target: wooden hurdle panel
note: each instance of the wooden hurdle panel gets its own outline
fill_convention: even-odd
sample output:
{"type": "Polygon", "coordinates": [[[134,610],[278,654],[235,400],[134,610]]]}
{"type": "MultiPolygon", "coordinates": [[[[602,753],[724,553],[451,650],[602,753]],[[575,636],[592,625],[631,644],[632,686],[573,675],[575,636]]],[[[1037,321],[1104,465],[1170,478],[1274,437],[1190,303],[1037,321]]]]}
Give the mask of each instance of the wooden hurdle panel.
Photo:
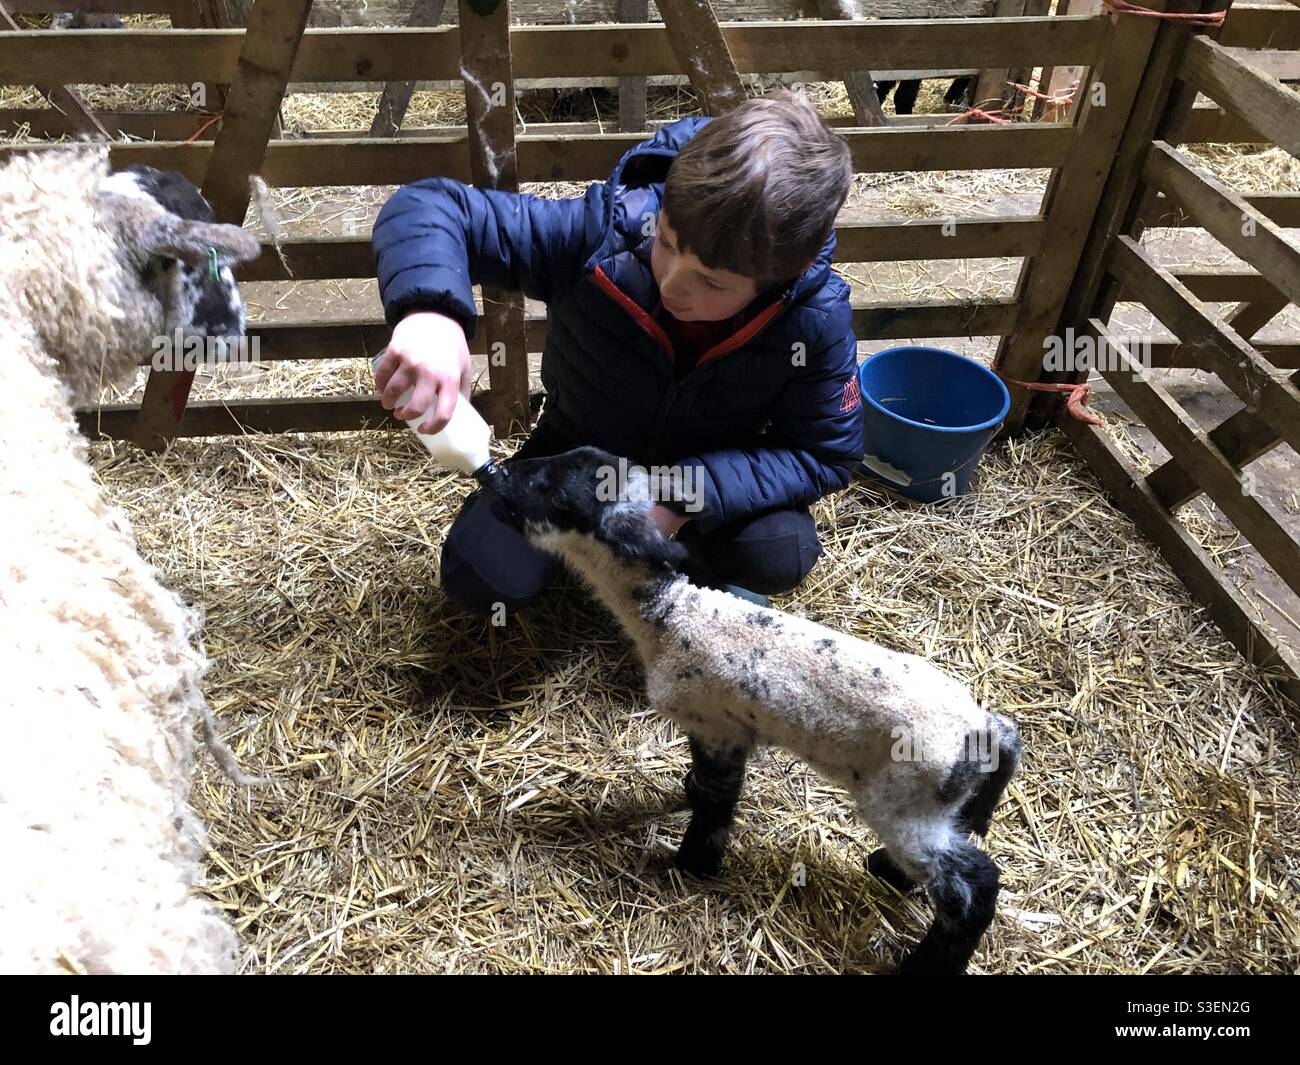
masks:
{"type": "MultiPolygon", "coordinates": [[[[266,150],[277,123],[278,109],[287,88],[289,75],[306,23],[312,0],[283,0],[275,5],[259,3],[252,9],[236,67],[235,78],[224,94],[222,117],[201,188],[218,222],[243,225],[250,197],[249,178],[260,170],[266,150]]],[[[131,439],[145,447],[162,448],[176,438],[184,415],[195,371],[150,369],[131,439]]]]}
{"type": "Polygon", "coordinates": [[[1147,98],[1117,161],[1100,218],[1070,301],[1070,324],[1118,356],[1104,361],[1100,373],[1167,451],[1170,458],[1147,475],[1137,470],[1099,428],[1062,416],[1058,421],[1121,505],[1153,541],[1242,654],[1276,678],[1280,691],[1300,706],[1300,657],[1258,620],[1256,610],[1180,523],[1175,511],[1205,493],[1283,583],[1300,594],[1300,544],[1257,497],[1250,462],[1283,442],[1300,452],[1300,374],[1292,373],[1300,345],[1256,345],[1252,337],[1289,304],[1300,303],[1300,249],[1281,229],[1300,225],[1295,195],[1243,197],[1201,168],[1175,143],[1195,112],[1193,101],[1200,92],[1253,131],[1251,141],[1265,139],[1300,158],[1300,96],[1234,51],[1239,29],[1251,20],[1267,20],[1269,43],[1300,50],[1300,9],[1233,8],[1221,34],[1189,37],[1175,27],[1162,28],[1163,44],[1147,85],[1147,98]],[[1158,264],[1139,242],[1144,225],[1176,222],[1200,227],[1252,269],[1180,277],[1158,264]],[[1211,372],[1240,399],[1242,408],[1210,430],[1203,429],[1151,371],[1163,366],[1191,367],[1211,372]],[[1178,338],[1175,343],[1159,346],[1149,366],[1129,356],[1126,341],[1108,323],[1118,301],[1139,302],[1178,338]],[[1208,303],[1238,301],[1240,307],[1223,318],[1208,303]]]}
{"type": "MultiPolygon", "coordinates": [[[[1300,80],[1300,66],[1284,14],[1269,4],[1238,4],[1230,17],[1223,42],[1240,53],[1248,49],[1256,65],[1271,64],[1284,75],[1300,80]]],[[[93,118],[110,136],[182,142],[201,130],[212,115],[196,111],[93,112],[93,118]]],[[[3,0],[11,14],[41,14],[75,10],[129,14],[175,14],[178,7],[202,2],[195,0],[3,0]]],[[[1260,139],[1247,122],[1211,104],[1196,107],[1183,131],[1188,142],[1245,143],[1260,139]]],[[[731,21],[810,17],[819,10],[813,0],[719,0],[713,6],[726,25],[731,21]]],[[[543,78],[515,77],[517,90],[539,86],[599,86],[619,88],[621,106],[624,87],[685,80],[680,71],[655,75],[573,75],[543,78]]],[[[52,108],[0,108],[0,137],[25,125],[33,137],[55,137],[80,130],[52,108]]],[[[942,5],[924,0],[899,0],[871,7],[881,17],[913,17],[920,11],[973,17],[986,11],[988,0],[964,0],[942,5]]],[[[591,21],[604,17],[604,3],[611,9],[607,21],[642,22],[658,13],[649,0],[591,0],[578,7],[579,14],[591,21]]],[[[314,92],[329,87],[381,91],[403,85],[449,89],[459,85],[459,77],[421,78],[417,83],[392,83],[355,77],[335,83],[319,82],[309,86],[314,92]]],[[[980,69],[961,62],[942,69],[899,70],[893,67],[873,71],[874,77],[893,78],[902,76],[945,77],[978,74],[980,69]]],[[[745,71],[741,73],[767,73],[786,81],[836,80],[845,77],[844,71],[745,71]]],[[[556,19],[554,0],[511,0],[514,17],[525,23],[543,9],[556,19]]],[[[1097,15],[1102,0],[1057,1],[1057,13],[1097,15]]],[[[412,25],[436,25],[421,18],[421,12],[439,10],[439,0],[407,0],[412,25]]],[[[888,118],[897,125],[932,125],[936,116],[916,115],[888,118]]],[[[438,25],[449,26],[456,22],[456,4],[442,4],[438,25]]],[[[1055,121],[1071,121],[1069,109],[1044,115],[1041,100],[1035,116],[1055,121]]],[[[646,128],[643,120],[619,126],[625,132],[646,128]]],[[[835,119],[834,124],[853,126],[877,123],[835,119]]],[[[398,129],[395,135],[428,135],[428,131],[398,129]]],[[[1048,78],[1068,68],[1047,67],[1043,75],[1048,78]]],[[[319,13],[330,6],[317,0],[312,9],[319,13]]],[[[1074,78],[1087,69],[1071,65],[1074,78]]],[[[309,87],[291,83],[290,91],[309,87]]],[[[1063,86],[1052,81],[1053,90],[1063,86]]]]}
{"type": "MultiPolygon", "coordinates": [[[[1105,73],[1107,63],[1122,72],[1143,69],[1152,43],[1144,25],[1101,16],[1066,18],[721,24],[721,32],[737,71],[875,68],[940,69],[975,55],[982,66],[1079,65],[1108,79],[1108,105],[1065,122],[992,127],[916,125],[874,129],[843,127],[859,171],[1049,167],[1059,172],[1042,213],[904,225],[843,223],[838,228],[840,260],[848,262],[1017,256],[1027,261],[1014,299],[932,300],[883,307],[859,302],[854,312],[859,337],[877,339],[941,336],[1009,336],[1041,359],[1041,337],[1051,332],[1091,222],[1104,176],[1060,165],[1071,158],[1106,159],[1122,130],[1136,85],[1105,73]]],[[[76,69],[80,81],[111,81],[127,66],[149,81],[232,80],[245,33],[222,30],[0,35],[0,63],[14,81],[52,70],[76,69]]],[[[268,183],[278,186],[392,184],[441,173],[466,181],[474,178],[467,127],[401,131],[394,137],[321,135],[269,142],[259,170],[268,183]]],[[[305,32],[293,61],[290,80],[301,83],[459,80],[463,56],[457,28],[444,26],[305,32]]],[[[659,24],[510,27],[512,74],[516,79],[655,77],[683,70],[666,28],[659,24]]],[[[297,398],[190,405],[177,432],[186,436],[247,431],[330,431],[392,424],[373,397],[297,398]]],[[[585,124],[543,124],[517,138],[518,181],[599,179],[643,133],[602,133],[585,124]]],[[[335,325],[311,321],[253,325],[266,360],[351,357],[375,353],[387,340],[385,323],[376,319],[335,325]]],[[[293,279],[312,280],[374,277],[368,240],[290,239],[283,248],[293,279]]],[[[214,141],[202,138],[113,144],[114,164],[141,162],[180,170],[202,182],[214,141]]],[[[1286,41],[1294,24],[1275,9],[1237,9],[1223,32],[1232,45],[1286,41]]],[[[131,405],[112,405],[83,418],[86,427],[109,435],[132,436],[137,413],[131,405]]],[[[286,280],[290,275],[269,245],[259,260],[240,269],[244,281],[286,280]]],[[[1189,276],[1184,279],[1200,296],[1255,283],[1241,276],[1189,276]]],[[[523,344],[532,353],[544,346],[545,317],[524,317],[523,344]]],[[[1295,197],[1279,196],[1258,206],[1285,217],[1296,210],[1295,197]]],[[[476,334],[471,350],[486,352],[486,339],[476,334]]],[[[196,117],[177,111],[171,116],[194,123],[196,117]]],[[[520,395],[507,400],[518,413],[520,395]]]]}
{"type": "MultiPolygon", "coordinates": [[[[856,6],[864,17],[896,20],[991,16],[1001,3],[1004,16],[1044,13],[1051,0],[873,0],[865,4],[850,0],[714,0],[711,6],[719,22],[774,22],[818,17],[834,21],[850,17],[856,6]]],[[[249,6],[252,0],[123,0],[115,5],[109,0],[6,0],[10,9],[32,14],[77,10],[117,12],[123,14],[171,14],[173,26],[193,28],[241,25],[229,15],[249,6]]],[[[818,71],[768,72],[777,83],[844,80],[856,110],[854,125],[921,122],[925,116],[885,117],[879,109],[872,78],[937,78],[987,74],[1000,94],[1006,87],[999,74],[961,63],[944,69],[818,71]]],[[[525,24],[658,23],[664,16],[649,0],[583,0],[571,8],[556,0],[511,0],[512,21],[525,24]]],[[[634,108],[620,119],[620,130],[644,129],[644,116],[637,122],[646,87],[689,82],[682,72],[648,76],[516,78],[516,89],[597,87],[618,88],[620,105],[634,108]]],[[[384,101],[377,114],[375,135],[392,135],[411,92],[418,88],[448,89],[454,87],[452,79],[428,78],[412,83],[353,81],[314,83],[310,91],[383,91],[384,101]]],[[[413,26],[458,25],[457,4],[438,0],[368,0],[367,11],[388,24],[413,26]]],[[[99,115],[108,128],[139,137],[175,140],[187,138],[201,125],[177,111],[99,115]]],[[[333,0],[315,0],[311,26],[343,26],[342,11],[355,5],[333,0]]],[[[58,134],[67,123],[39,108],[26,116],[34,135],[58,134]]],[[[221,93],[208,92],[218,111],[221,93]]]]}
{"type": "MultiPolygon", "coordinates": [[[[876,69],[939,70],[976,59],[985,67],[1073,63],[1091,66],[1101,59],[1110,29],[1105,18],[1027,19],[760,23],[723,23],[719,29],[737,72],[876,69]]],[[[241,30],[188,30],[0,34],[0,66],[11,80],[23,83],[38,71],[76,70],[79,82],[111,81],[130,68],[144,81],[233,81],[244,38],[241,30]]],[[[272,186],[393,184],[441,173],[467,182],[473,175],[468,128],[402,131],[394,137],[322,135],[269,141],[259,173],[272,186]]],[[[916,125],[843,129],[859,172],[1060,166],[1092,132],[1081,126],[1048,123],[1007,126],[916,125]]],[[[459,80],[463,56],[459,30],[443,26],[305,32],[292,62],[291,83],[459,80]]],[[[510,26],[509,41],[514,79],[654,77],[684,73],[667,27],[659,24],[510,26]]],[[[1048,229],[1045,217],[1029,214],[904,225],[843,223],[838,228],[841,261],[851,262],[1033,255],[1048,229]]],[[[178,435],[358,429],[393,424],[374,396],[197,402],[188,406],[178,435]]],[[[515,140],[518,181],[601,180],[621,155],[646,134],[601,132],[578,123],[532,126],[515,140]]],[[[934,300],[898,305],[857,304],[853,323],[861,337],[997,336],[1009,331],[1018,310],[1015,299],[934,300]]],[[[379,319],[336,324],[306,321],[253,324],[263,360],[354,357],[374,353],[387,341],[387,328],[379,319]]],[[[374,267],[367,239],[289,239],[282,248],[295,281],[374,277],[374,267]]],[[[202,184],[215,145],[207,131],[197,138],[112,143],[115,165],[137,162],[180,170],[202,184]]],[[[133,405],[120,404],[82,413],[82,425],[91,433],[131,437],[140,413],[133,405]]],[[[238,272],[243,281],[287,280],[291,275],[269,245],[261,257],[238,272]]],[[[544,347],[546,317],[532,314],[524,319],[524,345],[532,353],[544,347]]],[[[496,384],[476,401],[491,405],[496,384]]],[[[484,354],[484,340],[477,334],[471,349],[484,354]]]]}

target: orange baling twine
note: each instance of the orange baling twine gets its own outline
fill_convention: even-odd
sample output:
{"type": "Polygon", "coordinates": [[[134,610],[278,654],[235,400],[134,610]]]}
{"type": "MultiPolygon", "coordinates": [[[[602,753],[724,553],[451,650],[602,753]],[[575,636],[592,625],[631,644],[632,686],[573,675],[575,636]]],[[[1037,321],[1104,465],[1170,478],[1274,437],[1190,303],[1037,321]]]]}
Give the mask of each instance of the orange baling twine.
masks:
{"type": "Polygon", "coordinates": [[[1073,90],[1061,96],[1054,96],[1019,82],[1009,81],[1006,84],[1029,96],[1048,101],[1045,111],[1050,112],[1058,111],[1072,102],[1075,94],[1073,90]]]}
{"type": "Polygon", "coordinates": [[[1130,3],[1126,0],[1103,0],[1103,9],[1117,15],[1131,15],[1173,21],[1181,21],[1198,27],[1217,28],[1223,24],[1227,11],[1196,13],[1158,12],[1142,6],[1130,3]]]}
{"type": "Polygon", "coordinates": [[[995,368],[994,371],[1005,383],[1033,391],[1069,393],[1066,405],[1069,412],[1076,419],[1095,425],[1105,424],[1102,419],[1087,409],[1091,394],[1090,384],[1086,381],[1075,384],[1066,383],[1030,382],[1009,378],[995,368]]]}
{"type": "Polygon", "coordinates": [[[185,143],[191,143],[195,141],[211,126],[223,117],[223,112],[214,113],[206,111],[200,111],[199,114],[210,114],[214,115],[205,122],[192,134],[185,140],[185,143]]]}
{"type": "MultiPolygon", "coordinates": [[[[976,118],[997,124],[1012,124],[1014,119],[1003,117],[1007,113],[1004,108],[989,110],[978,107],[972,107],[953,116],[946,124],[952,124],[968,118],[976,118]]],[[[1048,101],[1047,112],[1054,112],[1067,105],[1073,100],[1074,95],[1073,91],[1061,97],[1053,96],[1018,82],[1006,81],[1007,85],[1014,88],[1027,95],[1048,101]]]]}
{"type": "Polygon", "coordinates": [[[945,125],[949,125],[971,117],[979,118],[997,124],[1011,124],[1012,120],[1001,116],[1005,113],[1001,108],[989,111],[975,106],[953,116],[945,125]]]}

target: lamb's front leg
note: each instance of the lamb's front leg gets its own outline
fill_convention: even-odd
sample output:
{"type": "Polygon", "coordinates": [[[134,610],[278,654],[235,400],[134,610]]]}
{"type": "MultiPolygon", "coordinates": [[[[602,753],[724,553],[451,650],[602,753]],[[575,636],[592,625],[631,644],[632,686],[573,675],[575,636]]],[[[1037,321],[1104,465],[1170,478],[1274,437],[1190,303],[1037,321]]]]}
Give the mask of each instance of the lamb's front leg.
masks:
{"type": "Polygon", "coordinates": [[[694,735],[689,735],[693,766],[685,779],[685,791],[692,810],[692,817],[675,860],[679,868],[696,876],[716,876],[720,870],[728,836],[742,784],[750,746],[747,742],[707,743],[694,735]]]}

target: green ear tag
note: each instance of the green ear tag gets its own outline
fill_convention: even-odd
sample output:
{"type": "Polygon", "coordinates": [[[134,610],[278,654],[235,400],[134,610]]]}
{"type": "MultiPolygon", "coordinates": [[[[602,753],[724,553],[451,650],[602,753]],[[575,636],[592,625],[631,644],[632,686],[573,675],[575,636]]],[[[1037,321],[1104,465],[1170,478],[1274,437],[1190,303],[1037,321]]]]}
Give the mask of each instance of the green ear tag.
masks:
{"type": "Polygon", "coordinates": [[[208,250],[208,258],[211,280],[218,283],[220,280],[218,257],[215,247],[209,245],[208,250]]]}

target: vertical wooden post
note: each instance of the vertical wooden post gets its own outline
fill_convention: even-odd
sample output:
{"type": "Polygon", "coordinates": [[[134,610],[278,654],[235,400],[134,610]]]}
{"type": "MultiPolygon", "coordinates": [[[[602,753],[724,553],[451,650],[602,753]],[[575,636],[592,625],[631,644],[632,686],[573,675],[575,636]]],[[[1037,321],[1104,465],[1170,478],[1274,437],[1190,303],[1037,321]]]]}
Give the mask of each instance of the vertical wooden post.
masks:
{"type": "MultiPolygon", "coordinates": [[[[873,75],[868,69],[844,73],[845,86],[853,109],[856,124],[860,126],[882,126],[890,124],[883,111],[875,86],[873,75]]],[[[818,12],[823,19],[834,20],[853,20],[856,16],[847,0],[818,0],[818,12]]]]}
{"type": "MultiPolygon", "coordinates": [[[[518,182],[515,136],[515,94],[511,60],[509,0],[458,0],[463,79],[465,88],[471,171],[474,183],[480,187],[516,191],[518,182]]],[[[529,423],[527,346],[525,333],[524,296],[520,293],[483,288],[490,389],[487,401],[487,416],[499,436],[506,435],[529,423]]]]}
{"type": "MultiPolygon", "coordinates": [[[[1083,84],[1087,68],[1076,66],[1048,67],[1043,69],[1039,90],[1052,98],[1063,98],[1074,88],[1083,84]]],[[[1034,101],[1033,116],[1035,120],[1055,121],[1071,121],[1079,104],[1081,94],[1076,93],[1075,98],[1067,105],[1053,109],[1049,101],[1041,98],[1034,101]]],[[[1101,9],[1101,0],[1059,0],[1057,15],[1071,16],[1097,14],[1101,9]]]]}
{"type": "MultiPolygon", "coordinates": [[[[380,96],[376,115],[368,132],[371,137],[395,137],[399,131],[417,82],[387,82],[380,96]]],[[[406,22],[407,27],[436,27],[441,20],[446,0],[414,0],[406,22]]]]}
{"type": "MultiPolygon", "coordinates": [[[[619,79],[619,131],[624,132],[637,132],[646,129],[647,109],[647,78],[643,76],[624,76],[619,79]]],[[[621,23],[644,23],[649,21],[649,0],[618,0],[618,18],[621,23]]]]}
{"type": "MultiPolygon", "coordinates": [[[[1006,117],[1013,117],[1020,113],[1026,105],[1025,93],[1008,83],[1004,86],[1003,111],[1006,117]]],[[[1043,17],[1048,15],[1052,0],[1027,0],[1023,5],[1022,14],[1029,17],[1043,17]]],[[[1032,67],[1009,68],[1007,82],[1028,85],[1032,75],[1032,67]]]]}
{"type": "MultiPolygon", "coordinates": [[[[1017,312],[1012,328],[1000,343],[993,365],[1007,378],[1037,382],[1044,374],[1045,339],[1058,333],[1064,304],[1093,226],[1093,222],[1117,148],[1127,130],[1133,105],[1160,25],[1158,19],[1113,15],[1076,126],[1074,143],[1067,162],[1053,171],[1044,198],[1044,231],[1039,254],[1025,258],[1017,284],[1017,312]]],[[[1030,392],[1011,383],[1011,405],[1004,431],[1015,432],[1023,426],[1031,401],[1030,392]]],[[[1153,0],[1152,9],[1163,10],[1169,5],[1153,0]]]]}
{"type": "MultiPolygon", "coordinates": [[[[1147,60],[1143,81],[1109,173],[1090,231],[1062,305],[1058,328],[1086,322],[1090,317],[1108,322],[1119,294],[1119,285],[1106,271],[1106,262],[1112,244],[1121,233],[1140,238],[1145,219],[1154,205],[1156,194],[1141,181],[1141,170],[1153,139],[1165,137],[1181,125],[1193,105],[1197,92],[1184,85],[1175,85],[1177,69],[1192,31],[1184,23],[1162,22],[1147,60]]],[[[1175,0],[1167,9],[1185,13],[1227,11],[1233,0],[1175,0]]],[[[1042,425],[1053,416],[1060,401],[1054,396],[1045,395],[1033,398],[1031,426],[1042,425]]],[[[1044,375],[1045,379],[1077,382],[1087,378],[1087,372],[1044,375]]]]}
{"type": "MultiPolygon", "coordinates": [[[[249,178],[260,169],[289,80],[291,70],[311,8],[311,0],[259,0],[251,10],[233,82],[227,97],[222,122],[208,161],[202,190],[219,222],[242,225],[249,201],[249,178]]],[[[182,422],[195,371],[150,371],[132,438],[142,447],[159,450],[174,440],[182,422]]]]}
{"type": "MultiPolygon", "coordinates": [[[[220,9],[214,6],[214,0],[169,0],[168,6],[172,27],[177,28],[218,28],[232,23],[223,5],[220,9]]],[[[224,84],[210,82],[203,84],[203,101],[201,105],[207,111],[222,112],[229,86],[224,84]]],[[[241,25],[246,25],[246,20],[241,25]]]]}
{"type": "MultiPolygon", "coordinates": [[[[255,0],[170,0],[168,5],[173,28],[247,28],[251,5],[255,0]]],[[[204,102],[201,106],[205,112],[223,113],[230,91],[230,85],[223,83],[203,83],[204,102]]],[[[282,135],[279,115],[277,110],[272,136],[277,139],[282,135]]]]}
{"type": "Polygon", "coordinates": [[[709,0],[657,0],[672,49],[698,97],[702,111],[709,115],[719,115],[743,103],[747,94],[709,0]]]}
{"type": "MultiPolygon", "coordinates": [[[[985,110],[998,110],[1006,107],[1015,99],[1019,98],[1019,93],[1007,85],[1009,68],[988,68],[980,71],[976,79],[976,86],[974,95],[975,107],[985,110]]],[[[1025,14],[1026,0],[996,0],[992,17],[1015,17],[1025,14]]]]}

